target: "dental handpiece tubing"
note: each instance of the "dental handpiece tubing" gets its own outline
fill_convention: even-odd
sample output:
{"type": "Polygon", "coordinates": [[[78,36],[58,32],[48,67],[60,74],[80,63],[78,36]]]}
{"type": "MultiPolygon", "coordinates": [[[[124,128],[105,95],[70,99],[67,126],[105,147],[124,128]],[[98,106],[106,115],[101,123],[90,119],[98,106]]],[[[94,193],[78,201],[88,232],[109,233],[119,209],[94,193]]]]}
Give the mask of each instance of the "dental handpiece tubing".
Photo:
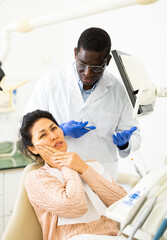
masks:
{"type": "Polygon", "coordinates": [[[158,229],[158,230],[153,239],[154,240],[159,240],[160,238],[163,234],[167,228],[167,218],[165,218],[162,222],[159,228],[158,229]]]}

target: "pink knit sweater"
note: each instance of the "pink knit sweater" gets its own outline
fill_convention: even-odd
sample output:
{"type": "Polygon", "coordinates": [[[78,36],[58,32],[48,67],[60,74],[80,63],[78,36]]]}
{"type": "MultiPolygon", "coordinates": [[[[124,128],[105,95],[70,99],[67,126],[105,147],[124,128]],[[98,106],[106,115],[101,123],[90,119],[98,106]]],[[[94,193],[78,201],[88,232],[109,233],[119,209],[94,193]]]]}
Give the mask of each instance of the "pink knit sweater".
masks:
{"type": "MultiPolygon", "coordinates": [[[[58,216],[69,217],[75,217],[82,216],[87,210],[87,202],[82,182],[77,172],[66,167],[61,168],[65,181],[64,185],[54,176],[48,172],[49,166],[46,165],[38,170],[33,170],[27,174],[25,184],[29,199],[34,208],[42,229],[43,231],[43,240],[67,240],[74,235],[85,234],[110,235],[117,235],[118,230],[114,221],[104,216],[97,220],[87,223],[71,224],[58,226],[57,224],[58,216]]],[[[107,206],[109,206],[126,195],[126,191],[112,180],[112,183],[106,180],[91,167],[87,167],[89,168],[81,175],[83,179],[101,199],[107,206]]]]}

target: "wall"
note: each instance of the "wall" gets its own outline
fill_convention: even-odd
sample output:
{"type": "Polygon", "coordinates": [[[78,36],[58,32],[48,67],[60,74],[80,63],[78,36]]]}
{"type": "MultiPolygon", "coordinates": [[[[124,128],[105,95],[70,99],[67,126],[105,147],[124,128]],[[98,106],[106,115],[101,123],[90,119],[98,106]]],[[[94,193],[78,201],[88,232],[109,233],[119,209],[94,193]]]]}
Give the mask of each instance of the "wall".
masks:
{"type": "MultiPolygon", "coordinates": [[[[167,26],[166,28],[167,16],[166,12],[167,6],[167,0],[160,0],[153,4],[142,6],[138,5],[107,12],[89,17],[73,20],[63,23],[51,25],[47,27],[41,28],[29,33],[24,34],[16,33],[12,33],[12,41],[11,50],[7,59],[4,68],[7,75],[14,76],[18,76],[18,79],[29,79],[29,83],[18,90],[17,103],[17,122],[20,117],[26,103],[29,98],[32,89],[39,76],[45,71],[54,67],[58,67],[74,60],[73,54],[73,50],[77,43],[77,40],[81,32],[88,27],[95,26],[103,28],[110,34],[112,41],[112,49],[118,49],[128,53],[137,57],[143,61],[145,65],[151,81],[157,86],[167,86],[167,69],[166,65],[167,59],[167,26]]],[[[158,98],[156,102],[155,110],[152,114],[138,119],[139,120],[143,142],[139,153],[120,160],[119,171],[134,172],[134,169],[130,161],[130,157],[134,157],[137,161],[141,162],[141,155],[147,169],[154,169],[163,165],[164,160],[167,155],[167,143],[166,139],[167,127],[167,99],[158,98]]],[[[4,1],[0,1],[0,29],[4,26],[10,23],[27,17],[32,18],[55,13],[64,10],[73,9],[84,5],[91,1],[86,0],[61,0],[63,1],[51,0],[44,1],[38,0],[17,0],[13,1],[8,0],[4,1]]],[[[0,114],[0,120],[1,140],[8,138],[10,134],[2,131],[5,118],[5,128],[7,128],[7,124],[11,126],[12,114],[0,114]]],[[[113,72],[119,79],[120,77],[113,60],[108,68],[108,70],[113,72]]],[[[96,6],[96,0],[92,1],[96,6]]]]}

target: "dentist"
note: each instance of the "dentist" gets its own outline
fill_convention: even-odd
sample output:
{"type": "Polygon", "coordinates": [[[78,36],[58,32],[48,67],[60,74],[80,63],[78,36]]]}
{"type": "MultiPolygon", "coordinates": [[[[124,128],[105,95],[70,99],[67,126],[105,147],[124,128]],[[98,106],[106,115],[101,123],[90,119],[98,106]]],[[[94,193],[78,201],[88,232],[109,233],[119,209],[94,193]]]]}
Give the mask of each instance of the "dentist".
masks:
{"type": "Polygon", "coordinates": [[[38,82],[34,90],[26,108],[23,114],[38,109],[48,111],[55,117],[64,133],[68,146],[68,151],[77,152],[83,160],[91,159],[95,159],[102,163],[104,167],[108,170],[113,177],[116,177],[117,165],[118,164],[117,153],[123,158],[128,156],[131,151],[135,151],[140,147],[141,139],[137,121],[132,118],[132,107],[125,90],[121,83],[109,72],[106,69],[110,62],[111,58],[110,52],[111,50],[111,41],[107,32],[102,29],[93,27],[85,30],[81,35],[78,41],[77,48],[74,49],[75,63],[67,66],[61,69],[55,69],[46,73],[38,82]]]}

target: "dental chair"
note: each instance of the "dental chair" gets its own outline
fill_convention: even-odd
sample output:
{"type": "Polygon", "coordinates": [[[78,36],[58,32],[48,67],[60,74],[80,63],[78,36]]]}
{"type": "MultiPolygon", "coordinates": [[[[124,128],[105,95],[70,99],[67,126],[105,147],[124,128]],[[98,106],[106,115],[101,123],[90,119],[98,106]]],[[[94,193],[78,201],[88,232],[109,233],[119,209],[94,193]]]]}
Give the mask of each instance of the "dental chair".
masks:
{"type": "MultiPolygon", "coordinates": [[[[25,191],[24,183],[25,177],[28,172],[39,168],[44,164],[42,163],[33,163],[31,164],[30,164],[24,168],[20,185],[14,209],[8,224],[2,236],[2,240],[41,240],[43,239],[42,234],[42,230],[39,223],[34,210],[29,201],[26,190],[25,191]]],[[[139,180],[136,176],[122,173],[118,173],[117,178],[117,182],[120,184],[127,184],[131,186],[129,187],[133,187],[139,180]]]]}
{"type": "Polygon", "coordinates": [[[30,164],[24,168],[22,177],[14,209],[8,224],[2,236],[2,240],[42,240],[42,230],[39,223],[34,210],[30,203],[24,186],[24,182],[26,174],[30,171],[37,169],[43,165],[42,163],[34,163],[30,164]]]}

